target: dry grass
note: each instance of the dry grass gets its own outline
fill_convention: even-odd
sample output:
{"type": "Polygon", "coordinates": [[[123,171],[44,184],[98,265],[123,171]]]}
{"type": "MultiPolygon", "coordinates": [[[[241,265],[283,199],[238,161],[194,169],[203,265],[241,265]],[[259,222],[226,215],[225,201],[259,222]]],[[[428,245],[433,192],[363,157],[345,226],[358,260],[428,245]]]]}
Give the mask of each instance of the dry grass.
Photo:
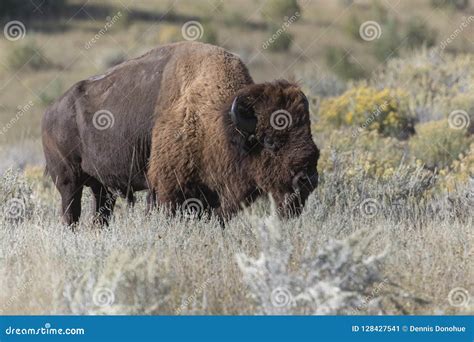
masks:
{"type": "Polygon", "coordinates": [[[10,174],[2,183],[3,215],[0,222],[0,308],[7,314],[271,314],[322,314],[406,313],[411,314],[460,313],[472,312],[472,303],[466,302],[460,308],[450,305],[449,294],[452,289],[460,287],[471,293],[474,289],[472,282],[472,187],[449,194],[442,193],[430,197],[421,194],[427,186],[413,175],[401,171],[383,185],[350,183],[340,172],[327,174],[300,218],[282,223],[273,217],[267,202],[262,200],[230,222],[223,231],[215,219],[194,221],[157,212],[148,217],[143,215],[144,205],[143,200],[132,210],[121,204],[110,227],[102,230],[91,225],[91,211],[86,210],[77,232],[73,233],[59,222],[57,207],[51,198],[56,197],[50,183],[37,178],[34,184],[10,174]],[[417,191],[402,197],[403,205],[393,200],[409,187],[417,191]],[[20,210],[12,210],[12,198],[21,199],[20,210]]]}

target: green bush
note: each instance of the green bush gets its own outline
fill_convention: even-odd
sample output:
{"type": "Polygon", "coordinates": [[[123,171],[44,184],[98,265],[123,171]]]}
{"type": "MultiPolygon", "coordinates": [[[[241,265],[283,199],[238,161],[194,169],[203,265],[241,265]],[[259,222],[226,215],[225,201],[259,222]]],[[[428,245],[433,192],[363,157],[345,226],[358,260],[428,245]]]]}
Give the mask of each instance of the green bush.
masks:
{"type": "Polygon", "coordinates": [[[376,0],[372,2],[371,10],[372,14],[372,16],[377,22],[382,23],[386,22],[391,19],[390,18],[390,13],[386,6],[383,4],[381,0],[376,0]]]}
{"type": "Polygon", "coordinates": [[[437,33],[426,25],[421,18],[415,17],[409,20],[406,26],[407,26],[405,33],[406,41],[405,41],[408,47],[413,48],[418,47],[423,45],[429,47],[435,45],[437,33]]]}
{"type": "Polygon", "coordinates": [[[39,95],[40,100],[43,105],[46,106],[50,105],[52,102],[59,98],[64,91],[62,82],[58,79],[55,79],[54,81],[49,84],[47,88],[42,90],[39,95]]]}
{"type": "Polygon", "coordinates": [[[221,13],[220,19],[221,19],[223,23],[227,26],[244,26],[246,22],[246,17],[240,12],[232,10],[228,8],[224,8],[221,13]]]}
{"type": "Polygon", "coordinates": [[[218,43],[218,35],[217,31],[213,25],[209,23],[204,23],[203,26],[203,34],[199,41],[210,44],[217,45],[218,43]]]}
{"type": "Polygon", "coordinates": [[[267,48],[271,51],[275,52],[288,51],[291,46],[293,37],[290,33],[284,30],[280,27],[272,26],[268,32],[269,38],[266,44],[267,48]]]}
{"type": "Polygon", "coordinates": [[[14,70],[18,70],[24,68],[28,68],[34,70],[46,69],[51,66],[50,62],[44,55],[41,49],[38,47],[34,41],[26,41],[28,42],[15,44],[14,45],[9,52],[7,59],[9,67],[14,70]]]}
{"type": "Polygon", "coordinates": [[[398,56],[398,50],[402,41],[397,30],[397,24],[394,18],[388,20],[387,24],[382,26],[382,34],[374,43],[374,54],[378,60],[383,62],[388,59],[398,56]]]}
{"type": "Polygon", "coordinates": [[[347,51],[342,48],[333,47],[329,47],[325,53],[325,57],[326,63],[335,74],[344,79],[358,79],[363,78],[366,74],[365,70],[357,63],[347,51]]]}
{"type": "Polygon", "coordinates": [[[300,12],[300,7],[296,0],[267,0],[264,4],[261,10],[261,14],[266,23],[270,25],[278,25],[285,21],[285,17],[289,18],[295,15],[296,12],[300,12]]]}
{"type": "Polygon", "coordinates": [[[110,68],[123,62],[127,59],[127,58],[126,54],[121,50],[117,49],[109,52],[105,55],[101,62],[103,68],[106,69],[110,68]]]}
{"type": "Polygon", "coordinates": [[[345,29],[349,36],[350,36],[355,39],[360,39],[360,32],[359,32],[362,22],[357,15],[353,14],[349,17],[349,18],[345,25],[345,29]]]}

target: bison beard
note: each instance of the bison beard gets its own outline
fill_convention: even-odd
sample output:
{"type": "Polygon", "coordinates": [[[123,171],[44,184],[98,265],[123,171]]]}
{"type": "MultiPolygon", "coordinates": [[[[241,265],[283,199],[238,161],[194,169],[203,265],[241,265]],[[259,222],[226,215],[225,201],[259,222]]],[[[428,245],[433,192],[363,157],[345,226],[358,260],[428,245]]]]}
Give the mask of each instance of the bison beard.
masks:
{"type": "Polygon", "coordinates": [[[318,175],[316,169],[319,152],[312,139],[307,99],[297,85],[283,80],[260,84],[254,83],[246,67],[239,58],[219,47],[193,42],[183,42],[159,47],[140,57],[121,64],[100,75],[78,82],[46,111],[42,124],[42,137],[47,169],[61,195],[64,221],[69,225],[80,220],[82,187],[89,186],[94,194],[96,219],[101,224],[107,223],[112,212],[117,194],[126,197],[132,205],[135,191],[148,190],[148,209],[157,205],[168,207],[173,213],[177,208],[184,208],[186,215],[196,216],[211,211],[224,221],[262,194],[272,194],[278,204],[277,212],[283,217],[299,214],[307,198],[316,186],[318,175]]]}

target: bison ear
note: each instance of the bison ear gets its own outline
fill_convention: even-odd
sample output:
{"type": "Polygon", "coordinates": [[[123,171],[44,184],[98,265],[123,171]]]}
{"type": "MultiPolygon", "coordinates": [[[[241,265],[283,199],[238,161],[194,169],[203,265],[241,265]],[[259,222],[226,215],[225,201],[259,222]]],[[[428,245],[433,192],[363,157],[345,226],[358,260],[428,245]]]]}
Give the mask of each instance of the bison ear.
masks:
{"type": "Polygon", "coordinates": [[[251,135],[255,134],[257,122],[257,118],[252,104],[250,100],[242,96],[236,96],[232,104],[229,114],[233,123],[236,125],[237,129],[241,131],[247,135],[251,135]]]}

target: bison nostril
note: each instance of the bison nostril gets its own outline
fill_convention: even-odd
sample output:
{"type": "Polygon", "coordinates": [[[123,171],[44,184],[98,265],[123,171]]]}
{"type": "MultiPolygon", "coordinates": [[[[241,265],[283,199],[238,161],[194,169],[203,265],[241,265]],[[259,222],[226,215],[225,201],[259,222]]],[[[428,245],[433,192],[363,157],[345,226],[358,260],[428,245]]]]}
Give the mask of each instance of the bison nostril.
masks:
{"type": "Polygon", "coordinates": [[[305,173],[301,171],[302,172],[297,173],[293,178],[292,183],[293,189],[297,190],[300,189],[302,184],[301,183],[302,179],[305,177],[305,173]]]}

